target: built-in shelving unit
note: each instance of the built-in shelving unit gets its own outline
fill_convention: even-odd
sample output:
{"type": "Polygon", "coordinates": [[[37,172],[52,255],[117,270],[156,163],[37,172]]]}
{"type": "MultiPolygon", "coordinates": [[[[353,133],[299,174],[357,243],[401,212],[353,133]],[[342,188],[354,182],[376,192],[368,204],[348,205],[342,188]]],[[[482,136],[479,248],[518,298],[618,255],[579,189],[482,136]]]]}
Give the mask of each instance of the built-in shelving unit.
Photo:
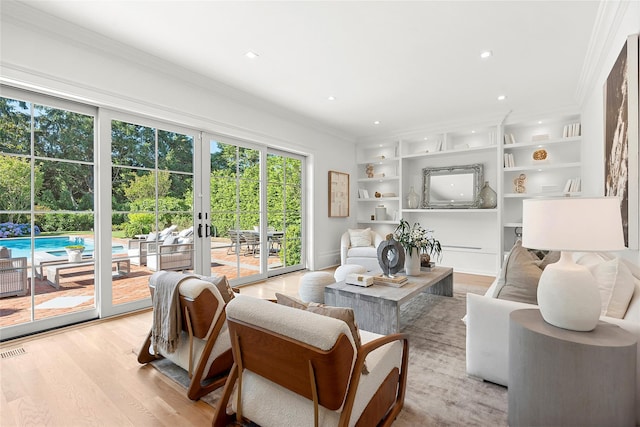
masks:
{"type": "Polygon", "coordinates": [[[580,196],[579,188],[573,188],[571,192],[566,191],[567,182],[574,179],[574,187],[581,179],[581,138],[579,134],[579,115],[567,115],[550,120],[544,119],[527,122],[493,124],[444,132],[436,132],[384,141],[358,144],[357,153],[358,172],[356,181],[358,186],[357,213],[358,223],[364,226],[372,226],[382,234],[392,233],[401,217],[412,223],[418,222],[425,227],[433,230],[443,246],[443,265],[452,266],[456,271],[484,274],[497,274],[502,263],[504,251],[510,249],[515,240],[515,232],[520,232],[522,225],[522,200],[531,197],[549,197],[580,196]],[[462,166],[481,163],[484,169],[483,178],[498,194],[498,206],[492,209],[435,209],[409,208],[406,198],[412,188],[423,201],[423,168],[462,166]],[[524,190],[515,188],[513,180],[525,175],[524,190]],[[387,210],[384,218],[376,218],[377,207],[387,210]],[[366,172],[371,172],[375,175],[371,178],[366,172]],[[507,155],[512,163],[507,165],[507,155]],[[381,197],[374,197],[377,191],[381,197]]]}

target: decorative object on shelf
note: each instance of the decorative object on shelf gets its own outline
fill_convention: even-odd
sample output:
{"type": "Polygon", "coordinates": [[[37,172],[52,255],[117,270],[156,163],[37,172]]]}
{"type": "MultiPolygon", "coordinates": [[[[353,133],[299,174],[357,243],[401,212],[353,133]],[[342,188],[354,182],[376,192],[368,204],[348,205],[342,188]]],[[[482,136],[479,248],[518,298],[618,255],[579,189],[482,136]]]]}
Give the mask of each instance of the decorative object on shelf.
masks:
{"type": "Polygon", "coordinates": [[[375,220],[375,216],[373,213],[370,218],[372,221],[375,220]]]}
{"type": "Polygon", "coordinates": [[[349,174],[333,171],[328,172],[329,190],[328,217],[349,217],[349,174]]]}
{"type": "Polygon", "coordinates": [[[367,189],[361,188],[359,188],[358,191],[359,198],[363,199],[367,199],[369,198],[369,194],[367,189]]]}
{"type": "Polygon", "coordinates": [[[532,156],[534,161],[543,161],[547,160],[548,156],[548,154],[546,150],[544,149],[539,149],[534,151],[532,156]]]}
{"type": "Polygon", "coordinates": [[[374,195],[376,199],[377,198],[381,198],[382,194],[381,196],[381,193],[376,191],[374,195]]]}
{"type": "Polygon", "coordinates": [[[433,230],[424,229],[419,223],[415,223],[411,227],[406,220],[401,219],[394,233],[395,238],[402,246],[405,250],[405,270],[408,275],[418,275],[420,272],[420,254],[425,253],[431,256],[435,255],[440,259],[442,250],[440,242],[433,237],[433,230]]]}
{"type": "Polygon", "coordinates": [[[383,205],[378,205],[375,209],[375,219],[378,221],[383,221],[387,219],[387,214],[386,207],[383,205]]]}
{"type": "Polygon", "coordinates": [[[561,328],[578,331],[591,331],[596,327],[602,309],[599,287],[587,266],[577,265],[573,260],[571,251],[616,251],[625,249],[622,228],[619,197],[601,197],[599,198],[574,198],[528,199],[523,201],[523,246],[529,248],[561,251],[560,259],[557,263],[549,264],[543,271],[538,284],[537,299],[541,314],[546,322],[561,328]]]}
{"type": "Polygon", "coordinates": [[[379,264],[385,276],[391,278],[404,267],[405,257],[405,252],[402,246],[398,241],[394,239],[394,235],[390,233],[386,236],[385,241],[381,242],[377,249],[377,255],[379,264]]]}
{"type": "Polygon", "coordinates": [[[409,209],[414,209],[418,208],[419,202],[419,198],[418,194],[414,191],[414,187],[412,186],[411,185],[407,198],[407,204],[409,209]]]}
{"type": "Polygon", "coordinates": [[[71,263],[80,262],[82,261],[82,254],[85,248],[85,246],[81,245],[71,245],[63,247],[67,253],[69,262],[71,263]]]}
{"type": "Polygon", "coordinates": [[[488,181],[485,182],[479,194],[479,207],[485,209],[491,209],[497,207],[497,195],[495,191],[491,188],[488,181]]]}
{"type": "Polygon", "coordinates": [[[374,168],[373,164],[367,164],[366,167],[365,171],[368,178],[373,178],[374,176],[374,168]]]}
{"type": "Polygon", "coordinates": [[[423,196],[422,207],[426,209],[441,208],[478,208],[479,204],[479,200],[478,196],[483,180],[483,164],[472,164],[468,165],[447,167],[427,168],[423,168],[423,196]]]}
{"type": "Polygon", "coordinates": [[[396,193],[390,192],[388,193],[382,193],[382,197],[390,198],[392,197],[396,197],[396,193]]]}
{"type": "Polygon", "coordinates": [[[515,178],[513,182],[514,184],[514,192],[517,193],[526,193],[526,189],[525,185],[526,181],[527,178],[525,174],[520,174],[519,176],[515,178]]]}

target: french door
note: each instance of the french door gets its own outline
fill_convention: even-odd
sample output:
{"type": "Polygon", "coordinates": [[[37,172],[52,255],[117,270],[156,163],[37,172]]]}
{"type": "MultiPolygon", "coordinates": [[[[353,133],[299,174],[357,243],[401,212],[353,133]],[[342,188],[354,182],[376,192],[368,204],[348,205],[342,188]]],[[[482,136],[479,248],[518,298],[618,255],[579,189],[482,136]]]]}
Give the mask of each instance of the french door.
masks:
{"type": "Polygon", "coordinates": [[[262,279],[272,275],[303,268],[304,253],[303,246],[303,195],[304,157],[269,150],[265,147],[223,137],[205,135],[203,147],[208,147],[209,153],[207,164],[203,164],[203,171],[208,169],[209,182],[203,182],[203,190],[210,196],[204,203],[202,216],[207,222],[204,227],[210,238],[209,252],[203,251],[202,266],[210,265],[210,272],[214,274],[224,274],[235,284],[241,284],[262,279]]]}

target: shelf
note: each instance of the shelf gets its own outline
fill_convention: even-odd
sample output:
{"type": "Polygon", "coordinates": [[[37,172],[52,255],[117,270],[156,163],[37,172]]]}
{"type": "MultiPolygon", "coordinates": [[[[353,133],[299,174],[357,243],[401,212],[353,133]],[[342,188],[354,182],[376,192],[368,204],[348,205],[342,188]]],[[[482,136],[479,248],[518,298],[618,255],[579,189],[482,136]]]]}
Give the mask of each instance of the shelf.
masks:
{"type": "Polygon", "coordinates": [[[398,162],[401,159],[398,157],[392,157],[388,158],[386,157],[383,159],[379,157],[376,157],[361,161],[357,161],[357,165],[361,166],[365,166],[369,164],[386,164],[398,162]]]}
{"type": "Polygon", "coordinates": [[[492,213],[499,212],[497,208],[490,209],[468,208],[461,208],[459,209],[402,209],[403,213],[460,213],[489,213],[494,212],[492,213]]]}
{"type": "Polygon", "coordinates": [[[398,197],[382,197],[380,198],[360,198],[356,200],[359,202],[377,202],[394,201],[398,201],[401,199],[398,197]]]}
{"type": "Polygon", "coordinates": [[[504,144],[504,150],[507,151],[525,149],[530,149],[536,147],[546,147],[558,144],[564,144],[576,142],[580,142],[582,137],[580,135],[576,137],[544,140],[540,141],[533,141],[522,143],[508,144],[504,144]]]}
{"type": "Polygon", "coordinates": [[[381,221],[377,220],[359,220],[358,223],[361,224],[385,224],[398,225],[400,221],[388,220],[381,221]]]}
{"type": "Polygon", "coordinates": [[[582,192],[573,192],[569,193],[561,192],[548,192],[546,193],[505,193],[503,198],[530,198],[543,197],[547,198],[548,197],[573,197],[580,196],[582,192]]]}
{"type": "Polygon", "coordinates": [[[503,224],[503,227],[507,228],[511,228],[522,227],[522,223],[520,222],[509,222],[503,224]]]}
{"type": "Polygon", "coordinates": [[[391,181],[395,181],[399,180],[399,176],[390,176],[388,177],[367,178],[360,178],[356,181],[359,182],[376,182],[391,181]]]}
{"type": "Polygon", "coordinates": [[[516,172],[536,170],[537,171],[557,169],[580,168],[581,164],[580,162],[573,162],[569,163],[548,163],[534,164],[526,166],[520,166],[504,168],[504,172],[516,172]]]}
{"type": "Polygon", "coordinates": [[[401,157],[404,159],[409,159],[429,157],[436,156],[457,155],[465,153],[482,152],[489,151],[493,151],[497,149],[497,145],[486,145],[488,146],[474,147],[469,148],[454,150],[447,150],[434,152],[424,153],[416,153],[404,155],[401,157]]]}

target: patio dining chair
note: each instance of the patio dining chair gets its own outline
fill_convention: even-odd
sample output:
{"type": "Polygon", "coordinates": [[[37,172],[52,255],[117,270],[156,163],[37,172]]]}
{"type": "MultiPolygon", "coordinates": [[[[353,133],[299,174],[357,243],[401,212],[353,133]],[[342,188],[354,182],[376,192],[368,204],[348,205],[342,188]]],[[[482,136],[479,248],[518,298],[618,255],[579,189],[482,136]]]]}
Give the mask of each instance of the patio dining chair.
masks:
{"type": "Polygon", "coordinates": [[[236,253],[240,253],[242,247],[245,243],[244,237],[243,237],[242,233],[237,230],[228,230],[228,234],[231,241],[232,242],[227,250],[227,255],[235,254],[236,253]]]}

